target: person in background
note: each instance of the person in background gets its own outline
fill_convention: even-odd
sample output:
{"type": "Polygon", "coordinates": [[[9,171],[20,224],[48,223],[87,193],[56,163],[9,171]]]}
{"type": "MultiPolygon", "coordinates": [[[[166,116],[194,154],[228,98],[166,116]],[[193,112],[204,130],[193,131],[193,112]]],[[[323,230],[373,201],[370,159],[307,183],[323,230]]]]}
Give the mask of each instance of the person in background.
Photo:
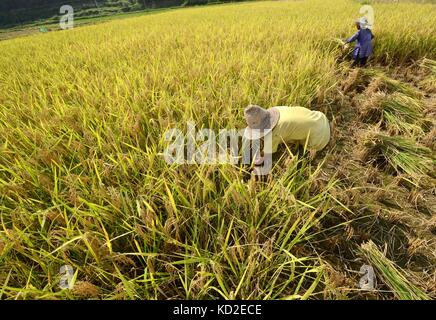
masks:
{"type": "Polygon", "coordinates": [[[353,51],[353,57],[354,63],[353,61],[352,67],[358,65],[362,67],[366,65],[368,58],[372,55],[373,51],[373,47],[372,40],[374,37],[370,28],[371,27],[368,23],[367,19],[364,17],[355,21],[356,27],[358,30],[353,36],[343,41],[347,44],[356,41],[356,45],[353,51]]]}
{"type": "Polygon", "coordinates": [[[315,111],[299,106],[290,107],[286,106],[278,106],[266,109],[256,105],[250,105],[244,109],[244,115],[247,125],[244,133],[244,137],[249,140],[259,140],[265,144],[265,137],[271,134],[271,144],[268,149],[264,148],[263,154],[259,154],[254,160],[255,170],[261,170],[260,166],[271,167],[263,161],[271,162],[272,154],[277,151],[279,144],[284,143],[297,143],[301,148],[306,145],[313,159],[316,151],[322,150],[329,142],[330,138],[330,124],[325,114],[319,111],[315,111]]]}

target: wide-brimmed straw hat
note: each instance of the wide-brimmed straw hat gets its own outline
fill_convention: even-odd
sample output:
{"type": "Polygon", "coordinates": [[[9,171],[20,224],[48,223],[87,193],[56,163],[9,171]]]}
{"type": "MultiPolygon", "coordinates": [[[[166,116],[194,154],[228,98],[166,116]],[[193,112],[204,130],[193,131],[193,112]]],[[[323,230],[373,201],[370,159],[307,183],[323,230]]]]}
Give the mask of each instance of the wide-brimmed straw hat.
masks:
{"type": "Polygon", "coordinates": [[[244,134],[245,138],[251,140],[255,140],[263,137],[267,134],[272,131],[277,124],[280,116],[278,109],[274,108],[274,107],[267,110],[259,106],[255,105],[250,105],[244,109],[244,116],[248,126],[245,130],[244,134]]]}

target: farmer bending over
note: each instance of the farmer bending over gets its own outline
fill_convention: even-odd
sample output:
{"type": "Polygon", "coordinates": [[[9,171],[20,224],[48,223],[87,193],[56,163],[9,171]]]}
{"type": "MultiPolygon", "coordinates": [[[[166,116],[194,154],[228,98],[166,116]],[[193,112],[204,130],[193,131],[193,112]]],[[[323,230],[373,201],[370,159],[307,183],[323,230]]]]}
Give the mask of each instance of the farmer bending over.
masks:
{"type": "MultiPolygon", "coordinates": [[[[316,111],[312,111],[306,108],[297,106],[293,107],[281,106],[274,107],[267,110],[257,105],[251,105],[244,109],[244,115],[248,126],[245,130],[244,134],[245,138],[249,140],[264,139],[267,135],[271,135],[271,147],[264,146],[264,154],[260,154],[255,158],[254,163],[257,166],[270,167],[263,161],[271,161],[272,157],[272,153],[276,153],[279,143],[297,143],[304,146],[307,140],[307,147],[310,151],[312,155],[326,146],[330,139],[330,127],[328,119],[322,112],[316,111]]],[[[259,171],[260,167],[254,169],[259,171]]],[[[257,174],[266,174],[266,172],[257,174]]]]}
{"type": "Polygon", "coordinates": [[[364,17],[359,20],[354,21],[358,30],[353,36],[345,40],[344,39],[345,45],[352,42],[357,41],[356,45],[353,51],[353,57],[354,63],[353,61],[352,67],[357,66],[355,65],[365,66],[366,63],[373,51],[373,47],[372,40],[374,37],[370,29],[367,19],[364,17]]]}

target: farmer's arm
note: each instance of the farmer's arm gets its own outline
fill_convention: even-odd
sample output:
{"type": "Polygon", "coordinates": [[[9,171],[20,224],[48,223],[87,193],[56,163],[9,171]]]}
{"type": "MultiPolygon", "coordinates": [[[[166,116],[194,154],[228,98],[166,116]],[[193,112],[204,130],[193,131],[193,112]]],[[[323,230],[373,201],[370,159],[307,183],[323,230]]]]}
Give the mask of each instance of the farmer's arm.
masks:
{"type": "Polygon", "coordinates": [[[277,151],[280,140],[271,136],[269,138],[265,143],[265,139],[263,142],[264,142],[262,155],[256,158],[254,162],[255,166],[253,169],[253,173],[256,175],[268,175],[272,167],[272,154],[276,152],[277,151]]]}
{"type": "Polygon", "coordinates": [[[254,160],[254,164],[255,166],[259,166],[264,165],[265,158],[266,159],[272,159],[272,153],[274,153],[276,152],[278,148],[278,144],[277,140],[273,140],[270,148],[266,147],[261,153],[262,154],[257,154],[254,160]]]}
{"type": "Polygon", "coordinates": [[[345,43],[349,43],[354,42],[358,38],[360,30],[357,32],[351,37],[345,40],[345,43]]]}

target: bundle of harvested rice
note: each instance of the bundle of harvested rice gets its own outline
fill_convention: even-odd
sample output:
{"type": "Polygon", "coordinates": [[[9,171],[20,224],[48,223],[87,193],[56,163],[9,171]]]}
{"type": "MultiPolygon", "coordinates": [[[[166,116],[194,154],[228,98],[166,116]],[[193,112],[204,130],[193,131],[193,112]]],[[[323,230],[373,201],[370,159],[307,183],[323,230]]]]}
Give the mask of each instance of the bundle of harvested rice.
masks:
{"type": "Polygon", "coordinates": [[[409,135],[421,135],[430,130],[432,123],[430,119],[426,119],[423,115],[425,107],[423,103],[419,100],[400,93],[396,93],[390,95],[380,92],[375,94],[368,100],[362,103],[359,109],[360,113],[360,118],[364,121],[370,123],[380,123],[382,127],[387,129],[390,133],[397,134],[401,133],[409,135]]]}
{"type": "Polygon", "coordinates": [[[431,74],[436,75],[436,61],[431,59],[425,58],[421,60],[420,66],[430,71],[431,74]]]}
{"type": "Polygon", "coordinates": [[[399,173],[404,172],[412,176],[430,174],[434,172],[435,160],[431,149],[418,144],[411,138],[406,138],[398,136],[390,136],[383,134],[376,130],[368,132],[363,139],[363,151],[361,157],[363,161],[370,163],[383,168],[389,172],[399,173]]]}
{"type": "Polygon", "coordinates": [[[421,61],[420,65],[424,70],[428,71],[429,74],[420,82],[421,87],[426,91],[432,93],[436,93],[436,61],[429,59],[425,58],[421,61]]]}
{"type": "Polygon", "coordinates": [[[365,92],[369,94],[379,91],[382,91],[388,93],[393,93],[398,92],[413,98],[419,98],[423,95],[416,89],[409,85],[398,80],[393,79],[380,70],[374,69],[362,69],[361,74],[362,79],[366,79],[370,78],[369,84],[366,89],[365,92]]]}
{"type": "Polygon", "coordinates": [[[393,292],[396,297],[401,300],[430,300],[430,297],[425,292],[415,285],[407,278],[405,273],[392,261],[387,258],[371,240],[369,242],[361,245],[360,250],[371,265],[375,267],[384,282],[393,292]]]}

